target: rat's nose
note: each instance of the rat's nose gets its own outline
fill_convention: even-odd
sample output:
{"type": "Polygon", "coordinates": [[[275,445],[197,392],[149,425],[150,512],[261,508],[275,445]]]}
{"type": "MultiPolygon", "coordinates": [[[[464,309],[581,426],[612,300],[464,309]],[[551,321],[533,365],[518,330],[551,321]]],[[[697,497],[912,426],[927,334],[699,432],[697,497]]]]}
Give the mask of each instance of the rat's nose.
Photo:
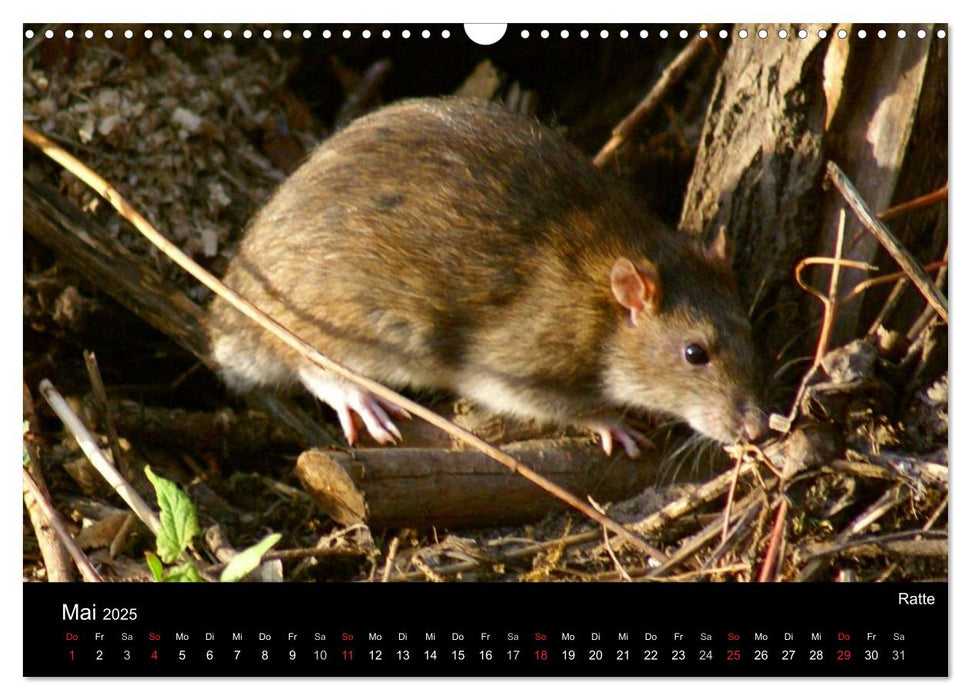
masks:
{"type": "Polygon", "coordinates": [[[742,434],[751,442],[756,442],[765,436],[767,429],[767,423],[764,414],[760,410],[752,408],[746,408],[742,414],[742,434]]]}

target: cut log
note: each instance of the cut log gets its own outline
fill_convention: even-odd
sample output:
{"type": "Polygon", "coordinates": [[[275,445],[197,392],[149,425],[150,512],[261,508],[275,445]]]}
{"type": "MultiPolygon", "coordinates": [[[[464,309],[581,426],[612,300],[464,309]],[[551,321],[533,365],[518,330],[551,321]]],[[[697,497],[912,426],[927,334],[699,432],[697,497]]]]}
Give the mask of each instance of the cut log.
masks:
{"type": "MultiPolygon", "coordinates": [[[[423,448],[360,449],[349,453],[314,450],[304,453],[297,461],[296,474],[321,509],[345,525],[364,520],[373,528],[392,527],[481,527],[535,521],[550,511],[568,509],[566,505],[477,451],[423,448]]],[[[660,459],[654,450],[633,461],[624,455],[607,457],[593,439],[566,438],[555,440],[537,440],[503,445],[505,451],[582,499],[589,496],[602,505],[635,496],[657,479],[660,459]]]]}

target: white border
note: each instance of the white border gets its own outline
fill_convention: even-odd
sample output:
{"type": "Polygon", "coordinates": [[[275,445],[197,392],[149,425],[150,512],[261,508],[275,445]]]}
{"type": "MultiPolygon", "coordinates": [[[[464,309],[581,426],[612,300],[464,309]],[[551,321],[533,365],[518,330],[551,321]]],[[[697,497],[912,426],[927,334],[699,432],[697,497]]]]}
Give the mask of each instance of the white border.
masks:
{"type": "MultiPolygon", "coordinates": [[[[968,117],[967,42],[959,37],[967,27],[951,2],[882,1],[875,12],[871,3],[852,6],[844,0],[813,0],[802,7],[764,0],[739,5],[703,0],[687,3],[652,3],[641,0],[600,0],[583,3],[546,3],[530,6],[521,0],[490,0],[477,8],[456,2],[309,2],[298,0],[234,4],[229,11],[200,7],[200,3],[174,0],[161,4],[106,0],[96,3],[68,3],[63,0],[51,0],[31,4],[5,3],[2,27],[14,35],[24,21],[147,22],[272,22],[296,20],[332,24],[351,22],[615,22],[635,20],[640,23],[890,21],[908,22],[951,21],[951,179],[960,192],[968,154],[963,119],[968,117]]],[[[965,597],[969,555],[951,546],[951,681],[901,680],[640,680],[406,681],[384,680],[191,680],[33,681],[14,686],[31,697],[60,696],[103,699],[107,693],[164,699],[187,690],[265,693],[275,686],[287,693],[354,697],[395,696],[402,692],[429,697],[489,698],[510,693],[585,698],[601,692],[636,698],[661,693],[676,697],[752,695],[752,691],[776,697],[817,699],[822,694],[874,694],[891,698],[930,691],[937,697],[957,697],[958,679],[968,681],[971,645],[965,597]]],[[[0,429],[8,460],[2,492],[8,496],[1,533],[2,561],[11,568],[0,579],[0,594],[5,602],[22,601],[20,577],[22,509],[20,482],[11,463],[19,453],[20,387],[14,372],[2,374],[3,418],[0,429]]],[[[19,339],[14,352],[22,352],[22,317],[21,298],[21,239],[14,217],[6,232],[15,250],[4,257],[2,328],[19,339]]],[[[963,492],[959,487],[968,449],[964,391],[969,390],[963,365],[951,367],[952,505],[963,492]]],[[[951,259],[964,265],[967,196],[951,199],[951,259]]],[[[22,95],[21,43],[13,35],[2,49],[6,54],[4,95],[22,95]]],[[[21,643],[12,629],[0,636],[0,660],[4,677],[20,678],[22,671],[21,643]]],[[[12,135],[17,133],[23,102],[12,103],[12,109],[2,115],[6,163],[21,161],[12,135]]],[[[952,281],[950,306],[957,308],[958,329],[967,300],[967,279],[960,275],[952,281]]],[[[948,513],[953,542],[964,543],[968,534],[960,505],[948,513]]],[[[20,175],[9,169],[3,189],[14,212],[19,210],[20,175]]],[[[960,332],[951,337],[951,354],[959,359],[971,356],[960,332]]],[[[645,586],[645,606],[664,605],[651,586],[645,586]]]]}

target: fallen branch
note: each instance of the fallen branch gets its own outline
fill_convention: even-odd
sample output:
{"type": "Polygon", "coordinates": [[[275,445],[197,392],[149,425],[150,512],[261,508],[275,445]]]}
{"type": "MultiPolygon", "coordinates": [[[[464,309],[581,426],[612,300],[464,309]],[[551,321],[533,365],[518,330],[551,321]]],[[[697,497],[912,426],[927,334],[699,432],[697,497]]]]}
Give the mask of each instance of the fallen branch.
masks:
{"type": "Polygon", "coordinates": [[[839,554],[851,554],[857,556],[873,556],[890,553],[919,557],[948,557],[948,532],[941,530],[925,530],[921,529],[892,533],[834,544],[813,544],[805,548],[801,555],[808,559],[833,556],[839,554]]]}

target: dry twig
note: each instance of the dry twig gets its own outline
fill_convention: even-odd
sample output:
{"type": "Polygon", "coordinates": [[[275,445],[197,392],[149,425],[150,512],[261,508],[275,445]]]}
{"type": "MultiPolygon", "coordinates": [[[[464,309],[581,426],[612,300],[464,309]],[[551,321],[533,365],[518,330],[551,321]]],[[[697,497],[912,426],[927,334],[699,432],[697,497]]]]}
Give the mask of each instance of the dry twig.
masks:
{"type": "Polygon", "coordinates": [[[777,564],[781,559],[786,521],[788,513],[788,500],[782,496],[777,510],[775,522],[758,580],[760,582],[767,582],[775,579],[778,568],[777,564]]]}
{"type": "Polygon", "coordinates": [[[888,221],[907,213],[948,199],[948,183],[945,183],[942,187],[928,194],[920,196],[908,201],[888,208],[878,213],[877,218],[883,221],[888,221]]]}
{"type": "Polygon", "coordinates": [[[108,438],[112,456],[116,467],[121,471],[125,470],[125,463],[115,427],[112,408],[109,403],[95,354],[89,351],[84,351],[83,355],[95,398],[100,405],[99,407],[103,412],[104,424],[108,438]]]}
{"type": "MultiPolygon", "coordinates": [[[[598,168],[603,167],[618,148],[626,141],[641,122],[655,110],[669,90],[684,74],[699,55],[704,45],[711,40],[707,37],[703,38],[700,34],[695,36],[664,71],[650,91],[627,117],[626,117],[613,129],[611,137],[594,158],[592,163],[598,168]]],[[[703,27],[703,31],[709,31],[711,27],[703,27]]]]}
{"type": "Polygon", "coordinates": [[[24,482],[31,494],[75,562],[84,579],[90,582],[102,582],[101,578],[84,553],[73,539],[64,524],[60,516],[31,476],[26,468],[23,468],[22,474],[24,482]]]}
{"type": "Polygon", "coordinates": [[[946,324],[948,320],[948,304],[946,300],[914,258],[897,240],[884,224],[876,218],[847,177],[835,163],[827,161],[827,175],[862,223],[884,247],[905,272],[917,288],[946,324]]]}
{"type": "Polygon", "coordinates": [[[60,394],[46,378],[40,382],[40,390],[45,399],[58,416],[75,439],[90,462],[143,522],[149,527],[153,534],[159,531],[160,525],[157,515],[132,486],[128,483],[98,446],[94,437],[60,394]]]}

